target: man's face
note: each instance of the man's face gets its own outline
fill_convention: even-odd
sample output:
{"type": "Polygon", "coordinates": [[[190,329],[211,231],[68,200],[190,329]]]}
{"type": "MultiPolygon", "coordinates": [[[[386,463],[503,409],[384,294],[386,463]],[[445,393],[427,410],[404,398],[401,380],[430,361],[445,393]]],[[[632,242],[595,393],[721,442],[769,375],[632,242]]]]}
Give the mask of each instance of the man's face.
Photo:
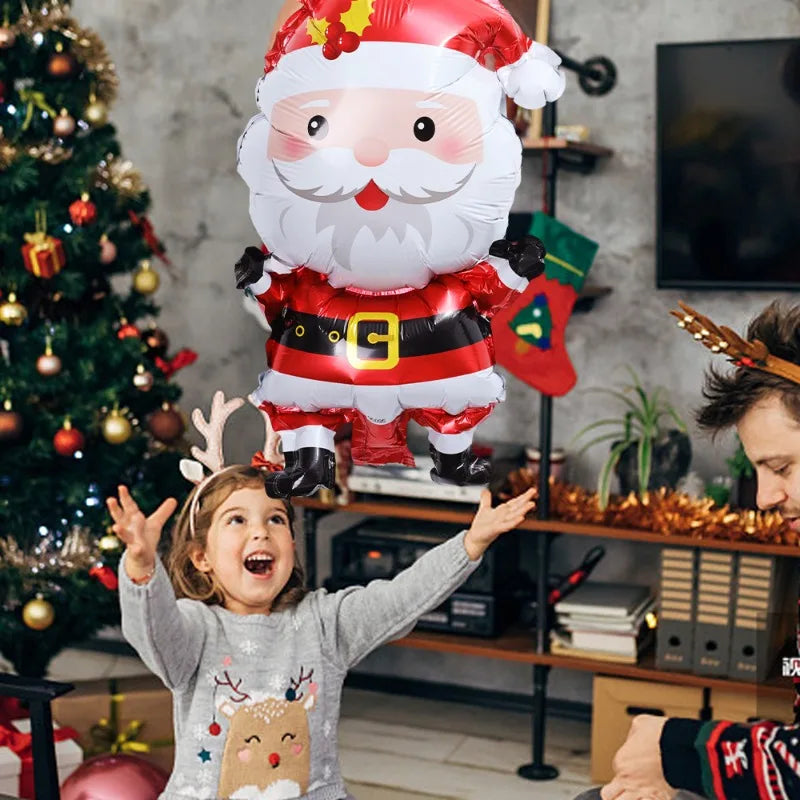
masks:
{"type": "Polygon", "coordinates": [[[251,161],[245,176],[253,191],[250,213],[262,239],[278,259],[292,265],[302,264],[327,275],[331,284],[377,290],[425,286],[433,275],[459,270],[485,256],[492,241],[501,235],[519,178],[519,150],[508,122],[500,117],[485,131],[476,101],[453,93],[354,88],[304,92],[279,101],[270,111],[266,153],[251,161]]]}
{"type": "Polygon", "coordinates": [[[752,407],[743,417],[737,426],[737,431],[746,453],[756,470],[757,480],[757,503],[760,509],[774,508],[780,511],[794,531],[800,531],[800,423],[790,414],[777,394],[771,394],[752,407]]]}

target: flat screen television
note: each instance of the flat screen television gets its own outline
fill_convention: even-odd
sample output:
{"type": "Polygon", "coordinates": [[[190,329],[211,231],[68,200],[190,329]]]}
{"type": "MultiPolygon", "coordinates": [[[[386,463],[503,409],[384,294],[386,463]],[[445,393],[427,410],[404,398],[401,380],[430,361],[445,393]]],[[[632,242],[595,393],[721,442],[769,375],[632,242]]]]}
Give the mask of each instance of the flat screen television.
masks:
{"type": "Polygon", "coordinates": [[[657,44],[657,286],[665,288],[716,289],[800,289],[800,38],[768,40],[669,44],[657,44]]]}

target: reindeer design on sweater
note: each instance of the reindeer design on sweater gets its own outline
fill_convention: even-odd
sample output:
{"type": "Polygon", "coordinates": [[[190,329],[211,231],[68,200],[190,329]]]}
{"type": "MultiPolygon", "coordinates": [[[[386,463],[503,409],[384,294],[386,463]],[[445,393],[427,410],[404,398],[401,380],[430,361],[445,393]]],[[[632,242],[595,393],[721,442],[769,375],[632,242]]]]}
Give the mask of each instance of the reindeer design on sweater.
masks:
{"type": "Polygon", "coordinates": [[[290,680],[290,686],[282,697],[260,693],[247,694],[240,689],[241,681],[234,683],[226,671],[224,681],[217,678],[217,685],[230,687],[229,696],[218,700],[218,710],[230,720],[224,750],[218,790],[220,797],[232,800],[286,800],[304,795],[308,790],[310,766],[310,734],[307,713],[315,707],[318,685],[312,681],[313,669],[306,674],[301,666],[299,678],[290,680]]]}

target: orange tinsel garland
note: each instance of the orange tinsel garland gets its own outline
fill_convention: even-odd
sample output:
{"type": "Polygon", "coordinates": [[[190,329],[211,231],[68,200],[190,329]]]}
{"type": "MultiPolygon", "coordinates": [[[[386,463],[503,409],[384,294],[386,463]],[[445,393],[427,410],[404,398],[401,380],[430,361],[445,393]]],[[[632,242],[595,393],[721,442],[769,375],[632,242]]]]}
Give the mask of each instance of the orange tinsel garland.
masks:
{"type": "MultiPolygon", "coordinates": [[[[666,536],[675,535],[695,538],[735,541],[744,540],[763,543],[796,546],[800,543],[799,535],[790,529],[779,513],[748,510],[732,510],[729,506],[715,507],[711,498],[693,499],[687,495],[663,488],[649,492],[642,498],[632,493],[626,497],[612,496],[606,509],[600,509],[597,493],[577,486],[557,482],[550,478],[550,515],[552,519],[565,521],[656,532],[666,536]]],[[[529,469],[523,468],[510,474],[499,494],[502,500],[518,495],[536,483],[535,474],[529,469]]]]}

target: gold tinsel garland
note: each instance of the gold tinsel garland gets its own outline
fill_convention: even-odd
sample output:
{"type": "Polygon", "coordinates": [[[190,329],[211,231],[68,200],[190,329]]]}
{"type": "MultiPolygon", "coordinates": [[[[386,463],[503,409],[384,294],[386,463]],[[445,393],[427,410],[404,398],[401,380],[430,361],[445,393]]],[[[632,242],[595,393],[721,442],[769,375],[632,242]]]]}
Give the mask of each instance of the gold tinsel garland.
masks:
{"type": "Polygon", "coordinates": [[[95,77],[94,94],[97,100],[109,105],[116,99],[119,82],[115,67],[101,39],[93,30],[82,28],[70,15],[69,4],[56,0],[49,0],[31,9],[27,3],[23,0],[22,5],[23,13],[12,28],[16,33],[30,37],[39,32],[56,31],[71,41],[73,54],[95,77]]]}
{"type": "Polygon", "coordinates": [[[73,153],[72,149],[61,145],[54,139],[36,144],[20,147],[12,143],[4,137],[2,129],[0,127],[0,171],[7,169],[14,161],[22,155],[26,155],[49,164],[59,164],[71,158],[73,153]]]}
{"type": "Polygon", "coordinates": [[[65,576],[74,572],[87,570],[98,563],[102,556],[89,529],[75,526],[64,535],[60,544],[56,534],[50,534],[44,538],[30,551],[21,549],[13,538],[0,538],[0,569],[15,568],[26,573],[36,574],[43,573],[65,576]]]}
{"type": "Polygon", "coordinates": [[[134,199],[144,193],[147,189],[140,172],[136,169],[131,161],[109,154],[97,165],[92,181],[95,187],[105,191],[113,187],[121,199],[134,199]]]}
{"type": "MultiPolygon", "coordinates": [[[[728,506],[716,507],[710,498],[694,499],[685,494],[663,488],[645,493],[644,498],[632,493],[626,497],[612,496],[606,509],[600,507],[597,493],[575,486],[550,480],[550,517],[556,520],[654,532],[666,536],[681,536],[690,538],[753,542],[791,546],[800,545],[800,536],[790,528],[779,513],[748,510],[733,510],[728,506]]],[[[524,468],[510,474],[500,494],[501,499],[516,496],[535,484],[535,475],[530,469],[524,468]]]]}

